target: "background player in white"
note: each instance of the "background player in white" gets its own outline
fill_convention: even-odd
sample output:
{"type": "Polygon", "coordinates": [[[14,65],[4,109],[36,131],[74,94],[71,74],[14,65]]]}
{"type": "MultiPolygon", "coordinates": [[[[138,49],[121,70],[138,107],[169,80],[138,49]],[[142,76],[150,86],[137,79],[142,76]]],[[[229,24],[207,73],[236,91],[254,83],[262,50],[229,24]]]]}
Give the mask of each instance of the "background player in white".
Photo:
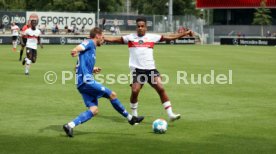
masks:
{"type": "Polygon", "coordinates": [[[15,53],[17,46],[17,40],[19,35],[20,29],[15,23],[14,21],[11,26],[12,40],[13,50],[15,53]]]}
{"type": "Polygon", "coordinates": [[[22,57],[24,50],[25,47],[27,42],[27,36],[24,35],[25,31],[31,27],[31,24],[29,19],[26,24],[26,25],[23,26],[21,30],[21,38],[20,36],[21,47],[19,61],[23,60],[22,59],[22,57]]]}
{"type": "Polygon", "coordinates": [[[194,33],[192,31],[188,30],[180,34],[170,36],[166,36],[154,34],[150,34],[146,33],[147,29],[147,22],[145,18],[136,18],[137,33],[127,35],[120,37],[104,37],[105,41],[109,42],[120,43],[127,43],[129,48],[129,66],[131,70],[132,74],[133,80],[131,87],[130,105],[134,116],[138,116],[138,110],[137,112],[138,104],[138,96],[141,89],[144,83],[147,82],[156,90],[159,95],[165,110],[166,110],[170,120],[174,121],[180,118],[180,114],[173,113],[170,100],[161,82],[161,78],[159,73],[156,68],[153,56],[153,52],[154,44],[158,42],[174,40],[188,35],[193,37],[194,33]]]}
{"type": "Polygon", "coordinates": [[[25,75],[29,75],[29,71],[31,64],[31,63],[35,63],[37,58],[37,44],[40,44],[40,47],[43,48],[42,43],[41,45],[40,37],[41,33],[39,29],[36,28],[37,22],[37,20],[31,20],[31,28],[27,29],[24,34],[27,38],[26,51],[27,57],[24,58],[22,62],[23,65],[25,65],[25,75]]]}

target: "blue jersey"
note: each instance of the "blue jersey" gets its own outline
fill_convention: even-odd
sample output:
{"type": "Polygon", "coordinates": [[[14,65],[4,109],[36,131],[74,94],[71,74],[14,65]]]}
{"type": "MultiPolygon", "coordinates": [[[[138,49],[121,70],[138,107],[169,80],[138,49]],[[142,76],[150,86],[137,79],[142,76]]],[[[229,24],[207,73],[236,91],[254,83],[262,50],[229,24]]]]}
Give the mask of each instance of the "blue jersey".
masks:
{"type": "Polygon", "coordinates": [[[96,62],[96,47],[93,41],[91,40],[85,40],[80,44],[84,49],[84,51],[81,51],[78,56],[78,59],[76,67],[77,83],[77,87],[81,86],[84,83],[94,82],[93,72],[94,66],[96,62]]]}

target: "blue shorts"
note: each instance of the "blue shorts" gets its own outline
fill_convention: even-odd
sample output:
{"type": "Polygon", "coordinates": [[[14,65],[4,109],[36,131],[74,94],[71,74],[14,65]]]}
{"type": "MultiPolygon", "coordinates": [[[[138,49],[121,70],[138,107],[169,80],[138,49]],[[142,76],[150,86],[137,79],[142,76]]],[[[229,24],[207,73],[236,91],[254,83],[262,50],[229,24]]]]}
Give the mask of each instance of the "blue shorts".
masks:
{"type": "Polygon", "coordinates": [[[105,87],[101,84],[95,81],[91,82],[93,83],[85,84],[85,83],[78,87],[78,90],[82,96],[86,107],[97,106],[98,106],[98,98],[105,97],[105,98],[109,98],[112,92],[111,90],[105,87]]]}

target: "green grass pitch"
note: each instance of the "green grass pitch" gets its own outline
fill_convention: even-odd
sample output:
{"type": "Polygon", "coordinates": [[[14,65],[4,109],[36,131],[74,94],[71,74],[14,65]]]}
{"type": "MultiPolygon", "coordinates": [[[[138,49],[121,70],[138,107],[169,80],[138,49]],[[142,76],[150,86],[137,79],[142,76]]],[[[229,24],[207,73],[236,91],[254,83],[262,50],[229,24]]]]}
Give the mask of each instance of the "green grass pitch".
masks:
{"type": "MultiPolygon", "coordinates": [[[[70,56],[70,50],[75,46],[45,45],[43,49],[38,48],[38,56],[37,63],[32,65],[29,77],[24,75],[24,68],[18,60],[19,52],[12,52],[12,45],[0,45],[0,153],[5,154],[60,153],[74,154],[79,153],[170,153],[174,154],[185,153],[242,153],[275,153],[276,149],[276,47],[270,47],[230,46],[156,45],[154,54],[158,70],[162,73],[170,76],[170,82],[164,86],[172,103],[174,112],[182,114],[181,120],[174,122],[169,122],[169,127],[167,133],[162,135],[152,133],[151,124],[156,118],[164,118],[168,120],[167,115],[160,103],[159,97],[149,85],[144,86],[139,96],[139,115],[144,115],[145,119],[140,125],[132,126],[114,110],[109,102],[102,98],[99,102],[99,115],[84,124],[74,128],[74,138],[67,138],[62,129],[62,125],[76,117],[80,113],[86,110],[81,97],[75,87],[73,80],[61,83],[62,71],[73,71],[77,59],[70,56]],[[213,70],[217,73],[228,74],[228,70],[233,70],[233,84],[215,85],[200,84],[177,84],[176,71],[185,71],[189,74],[206,74],[213,70]],[[55,71],[58,76],[57,82],[51,85],[44,83],[44,74],[48,71],[55,71]]],[[[106,45],[97,49],[97,66],[103,67],[102,74],[129,74],[128,63],[128,51],[127,46],[118,45],[110,46],[106,45]]],[[[118,93],[118,97],[129,111],[130,87],[126,84],[103,84],[118,93]]]]}

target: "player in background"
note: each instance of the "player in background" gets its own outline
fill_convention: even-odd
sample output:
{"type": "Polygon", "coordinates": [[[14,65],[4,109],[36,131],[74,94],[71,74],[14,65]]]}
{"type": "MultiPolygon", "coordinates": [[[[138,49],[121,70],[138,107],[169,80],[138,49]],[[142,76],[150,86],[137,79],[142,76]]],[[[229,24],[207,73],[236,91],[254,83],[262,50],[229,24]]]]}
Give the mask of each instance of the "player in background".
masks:
{"type": "Polygon", "coordinates": [[[21,32],[20,43],[21,41],[21,47],[19,61],[23,60],[22,59],[22,57],[24,50],[25,47],[27,42],[27,36],[25,35],[24,34],[27,29],[31,27],[30,20],[28,20],[27,24],[22,27],[21,32]]]}
{"type": "Polygon", "coordinates": [[[25,65],[25,75],[29,75],[29,71],[31,64],[31,63],[35,63],[37,58],[37,44],[40,44],[40,47],[43,48],[43,45],[41,44],[40,37],[41,33],[39,29],[36,28],[37,24],[37,20],[31,20],[31,28],[27,29],[25,32],[23,37],[25,36],[27,37],[26,50],[27,57],[24,58],[22,62],[22,65],[25,65]]]}
{"type": "Polygon", "coordinates": [[[19,35],[20,29],[19,28],[15,23],[14,21],[11,26],[12,40],[13,50],[15,53],[17,46],[17,40],[19,35]]]}
{"type": "Polygon", "coordinates": [[[154,44],[158,42],[174,40],[186,36],[193,36],[193,32],[189,30],[177,35],[166,36],[146,33],[147,31],[147,22],[145,18],[136,18],[136,31],[138,32],[120,37],[104,37],[105,41],[117,43],[128,44],[129,52],[129,65],[132,75],[133,80],[131,86],[130,106],[132,110],[132,115],[138,116],[138,97],[139,93],[145,82],[148,82],[156,91],[159,95],[164,108],[167,112],[169,119],[172,121],[176,120],[180,118],[180,114],[175,114],[172,110],[172,106],[168,96],[162,84],[160,74],[156,68],[155,63],[153,56],[153,52],[154,44]]]}
{"type": "Polygon", "coordinates": [[[79,45],[74,48],[71,52],[71,55],[74,57],[78,56],[78,59],[76,67],[77,87],[78,90],[82,96],[85,104],[88,110],[82,113],[73,120],[67,124],[63,125],[63,128],[68,137],[73,137],[73,128],[80,124],[81,124],[89,120],[93,117],[98,113],[98,99],[102,97],[109,99],[111,103],[115,110],[128,120],[129,124],[133,125],[141,122],[145,117],[138,117],[130,115],[125,109],[125,108],[121,103],[117,97],[117,94],[96,81],[94,79],[93,73],[99,73],[102,69],[94,66],[96,62],[96,47],[101,45],[104,41],[103,40],[103,36],[102,29],[96,27],[90,30],[90,39],[84,41],[79,45]]]}

